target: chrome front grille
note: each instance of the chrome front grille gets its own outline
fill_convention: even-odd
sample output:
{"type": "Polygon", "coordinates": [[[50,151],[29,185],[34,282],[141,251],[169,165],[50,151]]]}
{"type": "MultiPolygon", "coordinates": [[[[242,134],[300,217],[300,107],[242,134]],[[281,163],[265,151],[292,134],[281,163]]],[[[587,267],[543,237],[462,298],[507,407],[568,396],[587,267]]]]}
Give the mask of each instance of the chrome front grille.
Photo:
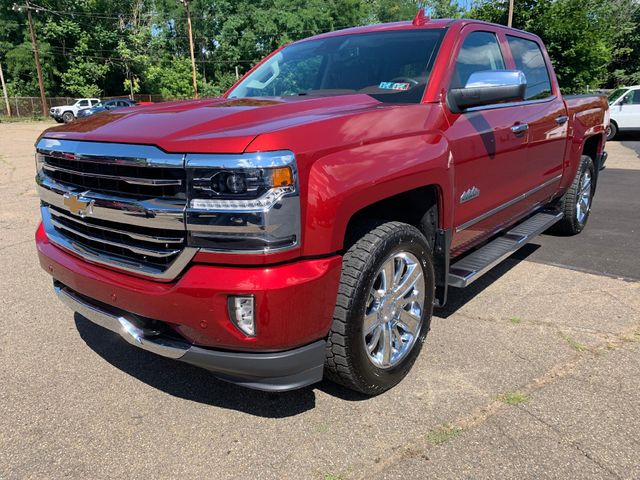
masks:
{"type": "Polygon", "coordinates": [[[58,140],[43,138],[37,144],[37,188],[42,201],[41,211],[45,230],[50,241],[60,247],[84,258],[88,261],[164,281],[169,281],[176,277],[192,259],[197,250],[186,246],[186,232],[184,220],[186,202],[184,156],[179,154],[167,154],[155,147],[149,146],[58,140]],[[85,206],[78,210],[77,205],[85,206]]]}

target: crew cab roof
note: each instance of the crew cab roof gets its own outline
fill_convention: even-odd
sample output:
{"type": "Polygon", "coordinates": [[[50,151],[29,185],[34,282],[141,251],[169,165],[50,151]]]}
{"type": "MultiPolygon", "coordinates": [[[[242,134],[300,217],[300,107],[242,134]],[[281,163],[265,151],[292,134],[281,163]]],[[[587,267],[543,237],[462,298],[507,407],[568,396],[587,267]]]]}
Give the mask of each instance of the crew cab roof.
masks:
{"type": "Polygon", "coordinates": [[[469,19],[429,19],[425,24],[416,25],[411,21],[394,22],[354,27],[324,33],[300,40],[294,43],[301,43],[307,41],[328,38],[337,36],[368,33],[398,30],[435,29],[440,29],[454,26],[460,28],[470,24],[481,24],[505,30],[511,30],[521,35],[536,36],[528,32],[499,24],[477,20],[469,19]]]}

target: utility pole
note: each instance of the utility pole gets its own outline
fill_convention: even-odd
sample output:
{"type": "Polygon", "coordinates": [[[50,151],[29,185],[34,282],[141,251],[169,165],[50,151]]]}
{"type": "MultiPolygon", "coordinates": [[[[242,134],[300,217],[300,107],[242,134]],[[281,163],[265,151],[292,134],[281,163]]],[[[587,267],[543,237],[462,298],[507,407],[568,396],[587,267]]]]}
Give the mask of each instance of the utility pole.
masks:
{"type": "Polygon", "coordinates": [[[189,4],[191,0],[180,0],[185,6],[186,11],[187,15],[188,29],[190,49],[190,53],[192,66],[192,77],[194,94],[194,98],[198,98],[197,84],[196,69],[194,51],[194,45],[192,31],[192,24],[191,20],[189,4]]]}
{"type": "Polygon", "coordinates": [[[33,7],[31,7],[28,0],[25,0],[25,4],[21,5],[13,4],[13,10],[21,12],[24,8],[27,13],[29,27],[37,73],[40,92],[43,116],[48,116],[48,108],[45,95],[39,55],[33,23],[31,11],[33,7]]]}
{"type": "Polygon", "coordinates": [[[11,117],[11,110],[8,95],[5,81],[3,73],[2,65],[0,63],[0,82],[2,87],[4,99],[6,104],[7,116],[11,117]]]}
{"type": "Polygon", "coordinates": [[[513,14],[514,10],[514,0],[509,0],[508,22],[508,27],[512,27],[513,14]]]}

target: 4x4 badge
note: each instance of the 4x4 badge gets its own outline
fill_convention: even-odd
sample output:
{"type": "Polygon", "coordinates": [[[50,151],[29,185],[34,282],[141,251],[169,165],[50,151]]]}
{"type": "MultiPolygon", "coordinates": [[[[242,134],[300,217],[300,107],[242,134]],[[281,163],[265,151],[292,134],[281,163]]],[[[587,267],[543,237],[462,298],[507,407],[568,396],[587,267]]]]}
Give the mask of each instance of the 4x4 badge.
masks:
{"type": "Polygon", "coordinates": [[[64,205],[68,208],[71,213],[84,217],[88,214],[92,214],[94,204],[95,200],[91,200],[83,199],[80,195],[69,193],[65,193],[63,200],[64,205]]]}
{"type": "Polygon", "coordinates": [[[464,203],[473,199],[477,198],[480,194],[480,191],[475,185],[462,193],[460,197],[460,203],[464,203]]]}

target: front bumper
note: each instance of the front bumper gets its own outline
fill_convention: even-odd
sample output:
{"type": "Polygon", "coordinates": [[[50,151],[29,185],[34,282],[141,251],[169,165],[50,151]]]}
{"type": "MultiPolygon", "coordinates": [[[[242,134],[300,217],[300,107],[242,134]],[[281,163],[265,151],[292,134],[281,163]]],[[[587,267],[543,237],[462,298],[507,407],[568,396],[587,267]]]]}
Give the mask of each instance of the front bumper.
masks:
{"type": "Polygon", "coordinates": [[[247,387],[269,391],[284,391],[300,388],[322,380],[325,354],[325,340],[319,340],[308,345],[284,352],[266,353],[227,352],[201,348],[190,344],[179,338],[168,335],[154,329],[142,326],[134,318],[103,305],[96,304],[56,281],[53,287],[60,300],[71,309],[96,324],[118,334],[126,341],[132,345],[165,357],[182,361],[211,371],[221,378],[247,387]]]}
{"type": "Polygon", "coordinates": [[[193,263],[173,282],[158,282],[91,263],[53,244],[41,225],[36,234],[36,242],[41,266],[51,274],[58,288],[58,294],[71,308],[93,321],[119,333],[130,343],[164,356],[207,368],[221,377],[250,387],[274,390],[296,388],[317,381],[321,375],[324,352],[324,339],[330,327],[340,277],[341,257],[335,256],[270,266],[221,266],[193,263]],[[230,322],[227,305],[228,295],[254,295],[256,307],[256,337],[247,337],[230,322]],[[163,336],[142,334],[131,327],[148,322],[162,325],[163,336]]]}

